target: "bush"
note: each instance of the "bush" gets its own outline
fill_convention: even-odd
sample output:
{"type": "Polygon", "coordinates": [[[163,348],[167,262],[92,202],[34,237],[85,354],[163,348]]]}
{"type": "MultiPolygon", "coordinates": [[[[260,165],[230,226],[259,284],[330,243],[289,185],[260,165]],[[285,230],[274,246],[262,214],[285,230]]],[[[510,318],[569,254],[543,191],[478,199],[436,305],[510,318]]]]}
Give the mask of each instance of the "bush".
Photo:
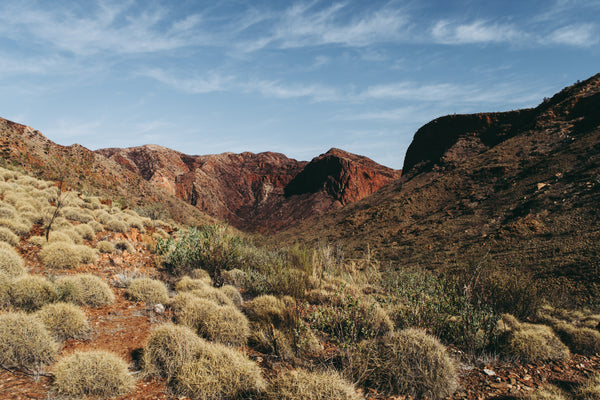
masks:
{"type": "Polygon", "coordinates": [[[232,307],[234,304],[231,298],[224,292],[218,289],[208,286],[203,289],[197,289],[189,292],[197,297],[209,300],[221,306],[227,305],[232,307]]]}
{"type": "Polygon", "coordinates": [[[241,308],[243,301],[242,295],[241,294],[237,288],[231,285],[225,285],[219,290],[223,293],[230,299],[237,308],[241,308]]]}
{"type": "Polygon", "coordinates": [[[130,254],[131,254],[135,251],[134,247],[129,241],[125,240],[118,240],[114,245],[116,250],[122,251],[126,251],[130,254]]]}
{"type": "Polygon", "coordinates": [[[129,227],[125,222],[115,218],[111,218],[113,219],[108,220],[104,225],[107,230],[119,233],[125,233],[129,231],[129,227]]]}
{"type": "Polygon", "coordinates": [[[249,333],[249,326],[248,321],[244,315],[232,305],[228,306],[221,306],[209,300],[196,297],[190,293],[186,296],[178,295],[174,300],[174,312],[176,321],[189,327],[197,331],[203,337],[209,340],[234,346],[242,346],[246,344],[249,333]]]}
{"type": "Polygon", "coordinates": [[[56,303],[43,306],[35,315],[40,319],[54,338],[59,341],[62,341],[73,338],[80,338],[87,334],[89,330],[87,319],[83,310],[77,306],[67,303],[56,303]]]}
{"type": "Polygon", "coordinates": [[[72,276],[65,276],[57,279],[55,282],[59,298],[64,301],[84,306],[98,307],[110,304],[114,302],[114,295],[111,289],[103,280],[96,276],[88,274],[80,274],[72,276]]]}
{"type": "Polygon", "coordinates": [[[87,223],[93,220],[92,214],[85,209],[74,207],[65,207],[61,210],[63,216],[68,219],[73,221],[77,221],[83,223],[87,223]]]}
{"type": "MultiPolygon", "coordinates": [[[[561,389],[553,385],[549,385],[548,387],[541,389],[536,390],[525,394],[520,398],[524,400],[568,400],[569,398],[561,389]]],[[[582,397],[578,397],[578,399],[585,399],[582,397]]]]}
{"type": "Polygon", "coordinates": [[[255,298],[246,305],[244,309],[250,320],[269,324],[270,323],[279,326],[285,321],[289,321],[290,317],[290,313],[288,307],[284,302],[284,301],[271,295],[263,295],[255,298]]]}
{"type": "MultiPolygon", "coordinates": [[[[76,244],[80,244],[84,241],[83,240],[81,236],[74,228],[70,227],[57,232],[54,232],[54,234],[63,234],[69,237],[72,242],[76,244]]],[[[50,240],[53,241],[55,240],[50,240]]]]}
{"type": "Polygon", "coordinates": [[[517,327],[512,327],[507,333],[506,331],[501,339],[501,348],[508,354],[519,358],[526,362],[535,362],[558,361],[568,359],[570,355],[569,350],[559,339],[550,327],[543,325],[537,325],[524,323],[520,323],[517,327]]]}
{"type": "Polygon", "coordinates": [[[174,382],[176,392],[194,399],[203,400],[237,399],[250,397],[254,397],[265,389],[266,385],[259,366],[254,362],[250,360],[241,352],[222,345],[209,343],[203,341],[196,349],[193,359],[183,364],[174,382]]]}
{"type": "Polygon", "coordinates": [[[0,356],[0,365],[7,368],[20,368],[35,369],[51,361],[57,353],[57,345],[53,340],[41,321],[31,315],[19,312],[20,313],[9,313],[0,315],[0,356]]]}
{"type": "Polygon", "coordinates": [[[17,308],[27,311],[33,311],[38,309],[44,305],[56,301],[57,294],[53,284],[45,278],[41,276],[31,275],[25,275],[12,281],[9,287],[9,293],[12,305],[17,308]]]}
{"type": "Polygon", "coordinates": [[[600,400],[600,374],[595,374],[589,378],[582,384],[576,389],[575,393],[576,399],[581,400],[600,400]]]}
{"type": "Polygon", "coordinates": [[[96,250],[90,247],[83,245],[77,245],[76,248],[79,252],[81,262],[87,264],[95,264],[98,258],[98,254],[96,250]]]}
{"type": "Polygon", "coordinates": [[[455,364],[448,355],[444,346],[439,343],[436,338],[427,334],[423,330],[409,328],[398,332],[393,332],[375,339],[363,341],[358,348],[355,354],[347,361],[355,379],[367,386],[391,394],[407,394],[419,398],[424,396],[434,399],[438,399],[452,395],[456,388],[457,374],[455,364]]]}
{"type": "Polygon", "coordinates": [[[49,234],[47,243],[48,242],[49,243],[64,242],[69,244],[73,244],[74,242],[72,238],[66,233],[62,231],[51,231],[49,234]]]}
{"type": "Polygon", "coordinates": [[[40,252],[39,256],[45,267],[59,269],[71,269],[77,267],[81,261],[81,249],[71,243],[61,242],[54,242],[44,246],[40,252]]]}
{"type": "Polygon", "coordinates": [[[9,229],[5,227],[0,226],[0,242],[5,242],[13,246],[17,246],[19,243],[19,237],[9,229]]]}
{"type": "Polygon", "coordinates": [[[148,278],[138,278],[132,280],[127,292],[129,298],[134,301],[140,301],[152,304],[166,304],[169,300],[167,288],[163,282],[161,281],[148,278]]]}
{"type": "Polygon", "coordinates": [[[101,398],[109,398],[129,393],[134,387],[134,381],[128,370],[128,366],[126,362],[114,354],[104,351],[89,351],[87,352],[77,352],[57,362],[54,368],[55,379],[54,384],[58,393],[62,395],[79,397],[86,396],[95,396],[101,398]]]}
{"type": "Polygon", "coordinates": [[[206,288],[206,287],[210,286],[210,277],[208,277],[208,283],[206,279],[193,279],[188,276],[183,276],[175,285],[175,290],[178,292],[183,292],[206,288]]]}
{"type": "Polygon", "coordinates": [[[188,327],[171,324],[164,324],[151,332],[144,347],[142,361],[145,372],[149,374],[165,378],[169,381],[175,377],[185,362],[190,361],[195,353],[196,350],[203,340],[198,336],[188,327]]]}
{"type": "Polygon", "coordinates": [[[25,271],[24,265],[24,261],[16,250],[9,245],[3,242],[0,242],[0,274],[3,274],[9,277],[16,277],[22,275],[25,271]]]}
{"type": "Polygon", "coordinates": [[[346,399],[351,400],[357,400],[362,398],[356,391],[352,384],[340,377],[338,373],[333,371],[319,372],[310,372],[300,369],[292,371],[287,371],[275,378],[268,388],[265,396],[266,400],[320,400],[331,399],[342,400],[346,399]]]}
{"type": "Polygon", "coordinates": [[[113,253],[115,249],[115,246],[111,242],[104,240],[103,241],[99,241],[96,246],[96,248],[99,252],[104,253],[113,253]]]}
{"type": "Polygon", "coordinates": [[[565,322],[560,322],[552,327],[561,339],[569,348],[574,353],[585,355],[592,355],[600,353],[600,334],[597,330],[585,327],[577,327],[565,322]]]}
{"type": "Polygon", "coordinates": [[[82,224],[78,225],[74,228],[77,233],[84,239],[88,240],[92,240],[95,238],[95,234],[94,230],[90,225],[86,224],[82,224]]]}

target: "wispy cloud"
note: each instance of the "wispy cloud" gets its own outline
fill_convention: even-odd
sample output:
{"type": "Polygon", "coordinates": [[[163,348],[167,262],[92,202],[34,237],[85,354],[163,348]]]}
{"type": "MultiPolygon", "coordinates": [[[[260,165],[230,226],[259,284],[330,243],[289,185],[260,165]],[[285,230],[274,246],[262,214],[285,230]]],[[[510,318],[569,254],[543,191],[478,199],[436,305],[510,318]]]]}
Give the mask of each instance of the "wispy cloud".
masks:
{"type": "Polygon", "coordinates": [[[175,89],[184,92],[197,94],[227,91],[229,90],[235,78],[232,76],[223,75],[218,73],[209,73],[205,76],[197,76],[189,78],[180,78],[161,69],[155,68],[141,71],[137,74],[154,79],[175,89]]]}
{"type": "Polygon", "coordinates": [[[588,47],[596,44],[600,41],[600,36],[598,27],[592,24],[585,24],[581,25],[570,25],[562,27],[552,32],[548,38],[548,42],[564,45],[583,47],[588,47]]]}
{"type": "Polygon", "coordinates": [[[438,43],[454,45],[476,43],[509,42],[517,40],[521,40],[528,36],[528,35],[511,25],[481,20],[468,23],[460,23],[456,21],[448,20],[441,20],[434,24],[431,30],[432,38],[438,43]]]}

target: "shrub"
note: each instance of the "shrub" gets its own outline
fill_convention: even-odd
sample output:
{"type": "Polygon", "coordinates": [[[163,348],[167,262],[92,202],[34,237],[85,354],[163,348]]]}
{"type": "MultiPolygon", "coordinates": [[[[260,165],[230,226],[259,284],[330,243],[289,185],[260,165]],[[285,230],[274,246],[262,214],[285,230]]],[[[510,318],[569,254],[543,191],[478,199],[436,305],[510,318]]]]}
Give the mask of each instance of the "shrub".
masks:
{"type": "Polygon", "coordinates": [[[243,300],[242,296],[238,289],[235,287],[231,285],[225,285],[219,290],[223,293],[228,297],[230,298],[230,299],[237,308],[241,308],[243,300]]]}
{"type": "Polygon", "coordinates": [[[48,243],[64,242],[70,244],[74,243],[73,239],[66,232],[58,231],[51,231],[49,234],[48,239],[48,243]]]}
{"type": "Polygon", "coordinates": [[[115,249],[115,246],[111,242],[104,240],[103,241],[99,241],[96,246],[96,248],[99,252],[104,253],[113,253],[115,249]]]}
{"type": "Polygon", "coordinates": [[[56,242],[45,245],[42,249],[39,254],[41,260],[45,267],[60,269],[71,269],[77,267],[81,261],[80,249],[71,243],[61,242],[56,242]]]}
{"type": "MultiPolygon", "coordinates": [[[[75,230],[71,227],[69,227],[58,232],[54,232],[54,234],[63,234],[69,237],[72,242],[73,243],[78,244],[82,244],[83,240],[80,234],[75,230]]],[[[54,241],[56,240],[52,240],[50,241],[54,241]]]]}
{"type": "Polygon", "coordinates": [[[292,347],[293,341],[290,337],[290,335],[278,329],[274,329],[270,326],[267,326],[256,323],[251,323],[250,335],[248,339],[248,342],[251,348],[264,354],[273,354],[278,356],[282,359],[288,361],[293,361],[295,358],[295,353],[292,347]]]}
{"type": "Polygon", "coordinates": [[[169,381],[176,376],[184,363],[191,360],[196,350],[203,340],[188,327],[171,324],[164,324],[151,332],[144,347],[142,360],[144,369],[148,374],[166,378],[169,381]]]}
{"type": "Polygon", "coordinates": [[[56,301],[57,294],[53,284],[45,278],[41,276],[31,275],[25,275],[12,281],[9,287],[9,294],[11,298],[11,302],[14,307],[27,311],[37,310],[44,305],[56,301]]]}
{"type": "Polygon", "coordinates": [[[600,374],[595,374],[589,378],[578,387],[575,392],[576,399],[581,400],[596,400],[600,399],[600,374]]]}
{"type": "Polygon", "coordinates": [[[13,246],[15,246],[19,244],[19,237],[9,229],[5,227],[1,226],[0,227],[0,240],[1,242],[5,242],[13,246]]]}
{"type": "Polygon", "coordinates": [[[124,233],[129,231],[129,227],[125,222],[115,218],[111,218],[113,219],[108,220],[104,225],[107,230],[119,233],[124,233]]]}
{"type": "Polygon", "coordinates": [[[115,249],[122,251],[126,251],[130,254],[131,254],[136,251],[135,250],[133,246],[129,241],[123,240],[118,240],[114,245],[115,249]]]}
{"type": "Polygon", "coordinates": [[[510,355],[515,356],[527,362],[559,361],[568,359],[570,355],[569,350],[559,339],[549,326],[522,323],[505,333],[501,340],[501,348],[510,355]]]}
{"type": "Polygon", "coordinates": [[[0,309],[4,309],[10,305],[10,300],[11,300],[9,291],[10,287],[11,278],[0,272],[0,309]]]}
{"type": "Polygon", "coordinates": [[[221,306],[209,300],[196,297],[191,294],[184,297],[180,295],[176,296],[174,311],[176,321],[189,327],[197,331],[203,337],[209,340],[234,346],[242,346],[246,344],[249,333],[249,326],[247,318],[237,309],[233,306],[221,306]]]}
{"type": "Polygon", "coordinates": [[[95,238],[95,234],[94,230],[90,225],[86,224],[82,224],[78,225],[74,228],[77,233],[84,239],[88,240],[92,240],[95,238]]]}
{"type": "MultiPolygon", "coordinates": [[[[520,398],[524,400],[568,400],[569,398],[561,389],[553,385],[550,385],[545,388],[536,390],[531,392],[528,392],[521,397],[520,398]]],[[[578,399],[585,399],[582,397],[578,397],[578,399]]]]}
{"type": "Polygon", "coordinates": [[[25,272],[24,264],[23,260],[17,251],[9,245],[3,242],[0,242],[0,274],[4,274],[9,277],[15,277],[21,275],[25,272]]]}
{"type": "Polygon", "coordinates": [[[175,285],[175,290],[178,292],[183,292],[190,291],[198,289],[203,289],[210,285],[210,277],[208,277],[209,281],[208,282],[204,279],[193,279],[188,276],[183,276],[175,285]]]}
{"type": "Polygon", "coordinates": [[[92,221],[87,224],[94,230],[94,232],[98,233],[104,231],[104,227],[100,222],[94,221],[92,221]]]}
{"type": "Polygon", "coordinates": [[[96,307],[107,305],[114,302],[114,295],[111,289],[103,280],[96,276],[88,274],[81,274],[72,276],[65,276],[57,279],[55,283],[59,297],[63,301],[73,303],[78,305],[96,307]]]}
{"type": "Polygon", "coordinates": [[[250,360],[241,352],[222,345],[209,343],[202,341],[196,349],[193,359],[183,364],[174,382],[175,389],[179,394],[200,400],[237,399],[241,398],[254,397],[265,389],[266,385],[259,366],[254,362],[250,360]]]}
{"type": "Polygon", "coordinates": [[[594,329],[583,327],[577,327],[565,322],[561,322],[553,326],[554,330],[562,340],[568,347],[574,353],[585,355],[593,355],[600,352],[600,332],[594,329]]]}
{"type": "Polygon", "coordinates": [[[92,216],[87,210],[75,207],[65,207],[61,210],[63,216],[68,219],[73,221],[77,221],[83,223],[87,223],[93,220],[92,216]]]}
{"type": "Polygon", "coordinates": [[[338,373],[334,371],[316,372],[310,372],[300,369],[285,372],[276,377],[266,391],[266,400],[323,400],[328,399],[345,400],[357,400],[362,398],[356,391],[352,384],[340,377],[338,373]]]}
{"type": "Polygon", "coordinates": [[[411,328],[396,332],[389,333],[384,336],[362,342],[353,356],[348,362],[355,379],[367,386],[392,394],[408,394],[418,398],[426,396],[429,398],[438,399],[451,395],[456,389],[457,374],[455,364],[448,355],[444,346],[439,343],[437,339],[421,330],[411,328]]]}
{"type": "Polygon", "coordinates": [[[20,220],[14,218],[8,219],[10,218],[0,218],[0,226],[5,227],[9,229],[16,234],[20,236],[24,236],[30,232],[32,225],[31,223],[26,224],[20,220]]]}
{"type": "Polygon", "coordinates": [[[128,289],[127,290],[127,294],[130,299],[136,301],[141,301],[152,304],[166,304],[169,300],[167,288],[163,282],[161,281],[148,278],[138,278],[132,280],[128,289]]]}
{"type": "Polygon", "coordinates": [[[9,313],[0,315],[0,353],[0,365],[9,368],[21,368],[34,369],[51,361],[57,353],[57,345],[53,340],[41,321],[32,315],[28,315],[24,313],[19,312],[17,313],[9,313]]]}
{"type": "Polygon", "coordinates": [[[234,304],[230,297],[225,294],[225,292],[215,288],[207,286],[203,289],[197,289],[189,292],[197,297],[209,300],[221,306],[233,306],[234,304]]]}
{"type": "Polygon", "coordinates": [[[78,252],[79,250],[80,260],[81,262],[87,264],[95,264],[97,260],[98,256],[98,253],[93,248],[83,245],[76,245],[75,247],[78,252]]]}
{"type": "Polygon", "coordinates": [[[283,323],[284,321],[289,320],[289,311],[284,301],[271,295],[263,295],[255,298],[246,305],[244,309],[250,320],[266,323],[271,323],[277,326],[283,323]]]}
{"type": "Polygon", "coordinates": [[[75,305],[67,303],[56,303],[43,306],[35,315],[40,319],[54,338],[59,341],[63,341],[67,339],[83,337],[89,330],[87,319],[83,310],[75,305]]]}
{"type": "Polygon", "coordinates": [[[54,368],[55,379],[54,384],[58,393],[62,395],[79,397],[86,396],[95,396],[101,398],[109,398],[125,394],[134,389],[134,381],[128,370],[128,366],[126,362],[114,354],[104,351],[89,351],[87,352],[77,352],[57,362],[54,368]]]}

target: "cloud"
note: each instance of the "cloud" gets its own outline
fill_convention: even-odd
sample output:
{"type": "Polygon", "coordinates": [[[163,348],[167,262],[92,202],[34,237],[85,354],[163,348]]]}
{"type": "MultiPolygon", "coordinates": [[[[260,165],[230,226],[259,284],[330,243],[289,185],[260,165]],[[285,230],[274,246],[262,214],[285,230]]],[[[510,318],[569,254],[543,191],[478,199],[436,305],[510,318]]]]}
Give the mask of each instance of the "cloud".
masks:
{"type": "Polygon", "coordinates": [[[548,42],[557,44],[581,47],[588,47],[597,44],[599,40],[598,28],[592,24],[584,24],[582,25],[569,25],[557,29],[549,35],[548,42]]]}
{"type": "Polygon", "coordinates": [[[469,23],[459,23],[449,20],[441,20],[434,24],[431,30],[431,34],[434,41],[443,44],[457,45],[461,44],[482,43],[507,42],[513,42],[517,40],[521,40],[529,35],[510,25],[497,23],[490,23],[489,21],[479,20],[469,23]]]}
{"type": "Polygon", "coordinates": [[[266,97],[286,99],[302,97],[306,97],[316,102],[333,101],[340,99],[337,91],[333,88],[316,84],[285,84],[278,81],[262,80],[253,80],[239,85],[242,90],[248,93],[256,92],[261,94],[266,97]]]}
{"type": "Polygon", "coordinates": [[[168,73],[163,70],[155,68],[156,69],[149,69],[139,72],[138,75],[145,76],[154,79],[175,89],[184,92],[197,94],[217,92],[228,91],[235,79],[233,76],[222,75],[217,73],[210,73],[203,77],[198,76],[190,78],[180,78],[168,73]]]}

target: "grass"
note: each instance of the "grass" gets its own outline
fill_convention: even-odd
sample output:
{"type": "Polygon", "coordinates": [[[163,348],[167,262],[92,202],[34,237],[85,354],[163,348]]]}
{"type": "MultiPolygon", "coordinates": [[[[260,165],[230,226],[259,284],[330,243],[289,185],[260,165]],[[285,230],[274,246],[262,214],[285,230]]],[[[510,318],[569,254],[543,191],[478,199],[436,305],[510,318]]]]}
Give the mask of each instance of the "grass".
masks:
{"type": "Polygon", "coordinates": [[[93,240],[95,237],[95,232],[93,228],[88,224],[82,224],[75,226],[75,230],[81,237],[82,238],[88,240],[93,240]]]}
{"type": "Polygon", "coordinates": [[[89,274],[80,274],[76,275],[60,277],[54,282],[57,290],[59,299],[63,301],[73,303],[77,305],[96,307],[103,306],[113,303],[115,298],[113,293],[109,286],[99,277],[89,274]]]}
{"type": "Polygon", "coordinates": [[[138,278],[132,280],[127,290],[127,295],[131,300],[145,302],[151,304],[166,304],[169,300],[168,290],[164,282],[158,280],[147,278],[138,278]]]}
{"type": "Polygon", "coordinates": [[[301,369],[283,372],[274,379],[267,389],[265,397],[266,400],[323,400],[327,399],[346,400],[358,400],[362,398],[358,393],[352,384],[344,379],[335,371],[315,372],[311,372],[301,369]]]}
{"type": "Polygon", "coordinates": [[[45,364],[49,363],[56,356],[58,347],[42,323],[34,316],[20,312],[0,314],[0,352],[0,365],[6,368],[21,368],[33,370],[38,368],[45,364]]]}
{"type": "Polygon", "coordinates": [[[55,287],[49,280],[42,276],[34,275],[25,275],[15,279],[10,283],[9,290],[10,300],[13,307],[26,311],[34,311],[49,303],[56,301],[57,297],[57,293],[55,287]]]}
{"type": "MultiPolygon", "coordinates": [[[[528,392],[520,397],[520,399],[527,400],[569,400],[569,397],[559,388],[553,385],[550,385],[542,389],[539,389],[534,391],[528,392]]],[[[585,397],[577,397],[581,400],[585,400],[585,397]]]]}
{"type": "Polygon", "coordinates": [[[210,280],[210,276],[208,276],[208,279],[194,279],[186,275],[181,278],[175,285],[175,290],[178,292],[183,292],[190,291],[198,289],[204,289],[211,284],[210,280]]]}
{"type": "Polygon", "coordinates": [[[0,242],[0,273],[5,275],[9,277],[16,277],[21,275],[25,273],[24,262],[22,258],[16,250],[11,246],[3,242],[0,242]]]}
{"type": "Polygon", "coordinates": [[[101,253],[106,253],[110,254],[114,252],[115,248],[114,244],[108,241],[104,240],[97,242],[96,249],[101,253]]]}
{"type": "Polygon", "coordinates": [[[58,361],[54,367],[54,385],[58,394],[73,397],[93,396],[97,398],[106,399],[129,393],[134,387],[134,380],[129,372],[127,363],[116,355],[105,351],[89,351],[87,352],[77,352],[58,361]]]}
{"type": "Polygon", "coordinates": [[[600,374],[595,374],[589,378],[578,387],[575,392],[576,399],[581,400],[596,400],[600,399],[600,374]]]}
{"type": "Polygon", "coordinates": [[[60,302],[60,303],[49,304],[44,306],[34,314],[39,318],[50,333],[57,341],[63,341],[68,339],[84,337],[90,330],[85,313],[81,308],[73,304],[60,302]]]}
{"type": "Polygon", "coordinates": [[[56,269],[72,269],[77,267],[82,261],[82,248],[70,243],[70,238],[68,242],[53,242],[46,245],[41,249],[39,256],[45,267],[56,269]]]}
{"type": "Polygon", "coordinates": [[[114,245],[115,249],[121,251],[126,251],[130,254],[134,253],[135,251],[134,247],[133,246],[129,241],[125,240],[120,240],[114,243],[114,245]]]}
{"type": "Polygon", "coordinates": [[[3,226],[0,226],[0,242],[5,242],[13,246],[14,246],[18,245],[19,241],[19,237],[8,228],[3,226]]]}

